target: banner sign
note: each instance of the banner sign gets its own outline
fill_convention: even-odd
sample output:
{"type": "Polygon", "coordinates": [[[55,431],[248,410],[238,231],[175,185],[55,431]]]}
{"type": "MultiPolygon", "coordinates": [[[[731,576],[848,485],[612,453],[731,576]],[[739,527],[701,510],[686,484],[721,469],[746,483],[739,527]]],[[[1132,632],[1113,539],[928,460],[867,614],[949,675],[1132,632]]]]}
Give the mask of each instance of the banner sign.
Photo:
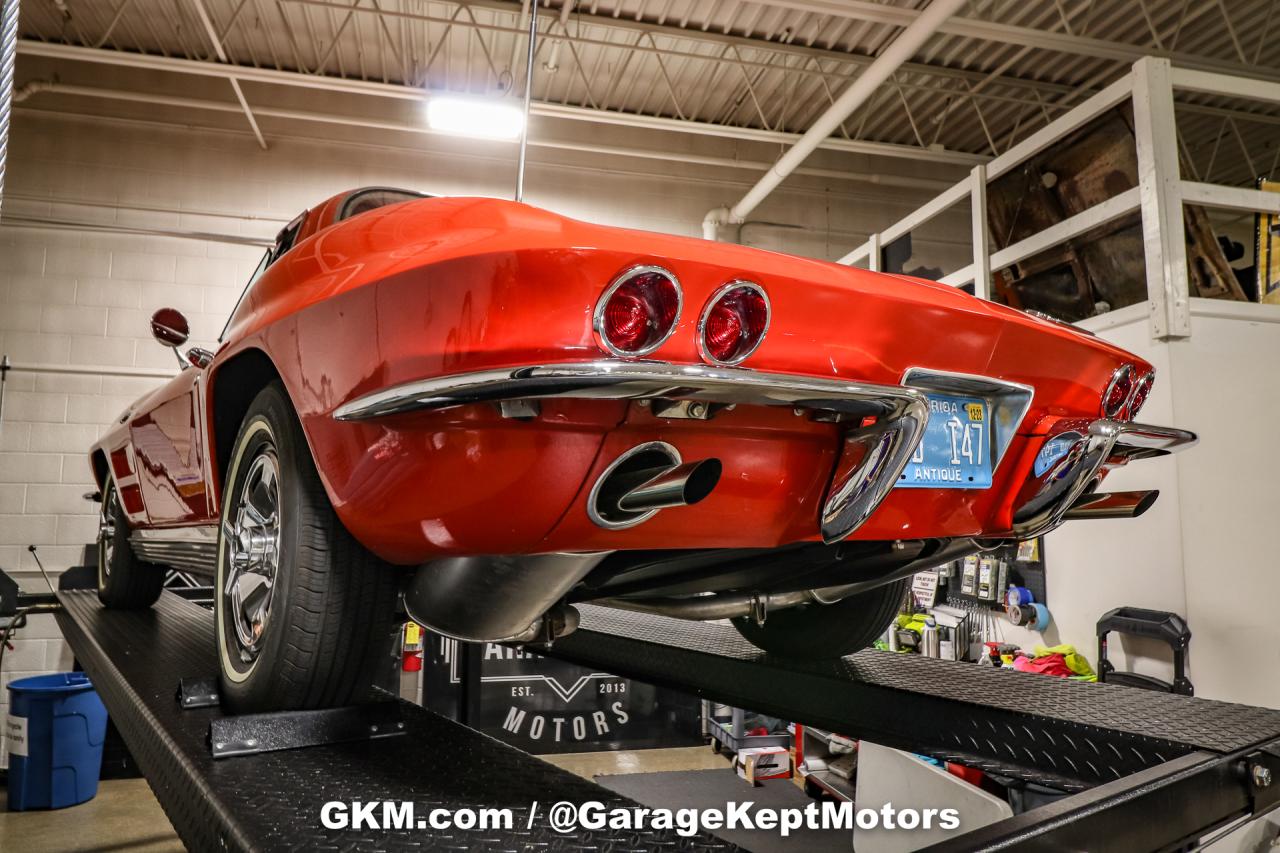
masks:
{"type": "Polygon", "coordinates": [[[494,643],[464,643],[427,632],[424,652],[423,693],[425,707],[535,754],[700,745],[700,701],[691,696],[494,643]]]}

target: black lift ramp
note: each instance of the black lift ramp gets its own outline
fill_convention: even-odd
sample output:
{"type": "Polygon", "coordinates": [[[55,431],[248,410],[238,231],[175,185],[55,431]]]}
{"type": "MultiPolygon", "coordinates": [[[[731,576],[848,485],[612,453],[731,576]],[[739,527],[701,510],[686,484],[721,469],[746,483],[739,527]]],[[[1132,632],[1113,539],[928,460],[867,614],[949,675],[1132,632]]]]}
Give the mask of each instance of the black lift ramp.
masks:
{"type": "MultiPolygon", "coordinates": [[[[871,650],[825,664],[781,659],[762,654],[725,625],[710,625],[582,605],[582,628],[542,652],[598,669],[899,748],[961,762],[1071,792],[1054,803],[957,837],[936,848],[1125,851],[1183,849],[1280,805],[1280,712],[1111,685],[1080,684],[1054,678],[871,650]]],[[[555,833],[544,820],[527,821],[531,801],[628,804],[628,800],[501,743],[408,703],[340,714],[274,732],[205,704],[209,685],[198,680],[216,671],[212,613],[166,592],[152,611],[104,611],[93,593],[59,593],[61,627],[182,839],[193,850],[338,849],[342,850],[661,851],[732,849],[710,835],[684,838],[673,832],[555,833]],[[324,802],[413,801],[419,814],[432,808],[512,808],[515,826],[506,832],[324,830],[318,818],[324,802]],[[299,733],[327,745],[243,755],[298,739],[299,733]],[[352,719],[380,727],[373,738],[353,734],[352,719]],[[183,711],[174,691],[182,679],[190,708],[183,711]],[[401,722],[405,734],[386,737],[386,726],[401,722]],[[217,746],[236,757],[214,758],[217,746]]]]}
{"type": "Polygon", "coordinates": [[[558,801],[629,805],[631,801],[489,737],[407,703],[396,702],[405,734],[215,759],[208,738],[212,723],[228,721],[232,729],[241,718],[226,717],[215,707],[181,708],[176,696],[179,680],[216,674],[213,613],[166,592],[151,611],[106,611],[92,592],[62,592],[58,620],[65,637],[94,684],[156,796],[185,845],[193,851],[339,850],[343,851],[422,850],[528,851],[735,850],[734,846],[708,835],[681,837],[675,832],[584,831],[564,836],[550,829],[545,812],[558,801]],[[321,808],[326,802],[377,801],[413,801],[417,818],[434,809],[511,809],[516,817],[510,830],[325,830],[320,823],[321,808]],[[542,811],[529,825],[529,809],[535,799],[542,811]]]}
{"type": "Polygon", "coordinates": [[[1071,792],[1075,795],[958,838],[936,849],[1060,849],[1133,851],[1169,849],[1280,805],[1280,711],[1103,684],[1094,684],[870,649],[831,663],[774,658],[753,647],[728,625],[707,624],[580,604],[581,629],[557,641],[546,654],[607,672],[683,690],[705,698],[836,731],[846,735],[973,766],[1071,792]]]}

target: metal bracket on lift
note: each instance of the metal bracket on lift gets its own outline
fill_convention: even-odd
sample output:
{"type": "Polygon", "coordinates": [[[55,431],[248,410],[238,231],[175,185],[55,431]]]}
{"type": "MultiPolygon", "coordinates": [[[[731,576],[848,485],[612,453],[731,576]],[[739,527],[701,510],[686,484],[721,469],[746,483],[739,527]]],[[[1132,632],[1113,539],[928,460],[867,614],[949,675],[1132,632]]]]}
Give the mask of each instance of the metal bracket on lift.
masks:
{"type": "MultiPolygon", "coordinates": [[[[378,701],[366,704],[327,709],[234,715],[215,719],[210,722],[208,738],[211,753],[214,759],[393,736],[405,734],[405,725],[398,701],[378,701]]],[[[220,706],[217,677],[211,676],[181,678],[176,697],[182,709],[187,710],[220,706]]]]}
{"type": "Polygon", "coordinates": [[[1245,756],[1244,769],[1248,785],[1248,791],[1252,807],[1250,812],[1256,816],[1266,813],[1280,806],[1280,741],[1274,741],[1245,756]]]}
{"type": "Polygon", "coordinates": [[[177,699],[182,709],[191,709],[209,707],[216,707],[220,702],[217,678],[210,676],[181,678],[177,693],[177,699]]]}
{"type": "MultiPolygon", "coordinates": [[[[28,615],[47,613],[53,613],[61,608],[54,592],[42,593],[25,593],[7,572],[0,568],[0,632],[7,630],[14,630],[25,627],[28,615]]],[[[35,546],[30,546],[33,553],[35,546]]]]}
{"type": "Polygon", "coordinates": [[[250,714],[223,717],[210,721],[209,740],[212,755],[215,759],[306,747],[405,735],[405,725],[398,702],[380,701],[367,704],[328,709],[250,714]]]}

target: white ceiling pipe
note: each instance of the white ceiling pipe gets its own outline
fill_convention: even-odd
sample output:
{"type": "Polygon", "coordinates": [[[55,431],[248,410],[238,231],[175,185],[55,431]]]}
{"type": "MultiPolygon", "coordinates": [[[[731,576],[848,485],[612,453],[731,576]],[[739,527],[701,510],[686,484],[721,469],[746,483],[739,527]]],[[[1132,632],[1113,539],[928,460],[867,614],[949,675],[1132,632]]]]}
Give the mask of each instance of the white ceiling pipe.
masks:
{"type": "MultiPolygon", "coordinates": [[[[553,40],[550,55],[544,66],[545,70],[553,73],[557,71],[560,50],[563,39],[558,38],[553,40]]],[[[559,27],[562,34],[567,34],[568,20],[574,5],[574,0],[563,0],[558,21],[559,27]]]]}
{"type": "Polygon", "coordinates": [[[965,4],[966,0],[934,0],[842,93],[802,136],[738,202],[729,209],[715,208],[703,220],[703,234],[708,239],[715,239],[717,227],[722,224],[743,222],[750,213],[884,83],[903,64],[912,58],[928,38],[965,4]]]}
{"type": "Polygon", "coordinates": [[[48,80],[31,80],[19,87],[14,89],[12,99],[14,104],[21,103],[39,92],[52,90],[56,85],[54,81],[48,80]]]}

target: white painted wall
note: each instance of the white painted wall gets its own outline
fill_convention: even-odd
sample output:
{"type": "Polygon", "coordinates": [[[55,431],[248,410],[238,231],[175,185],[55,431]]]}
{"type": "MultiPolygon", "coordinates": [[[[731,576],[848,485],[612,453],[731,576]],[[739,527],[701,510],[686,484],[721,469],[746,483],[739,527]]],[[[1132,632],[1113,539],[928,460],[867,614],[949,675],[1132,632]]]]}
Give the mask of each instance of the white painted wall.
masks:
{"type": "MultiPolygon", "coordinates": [[[[1095,624],[1100,615],[1121,604],[1174,611],[1186,618],[1192,631],[1188,673],[1200,697],[1280,708],[1280,622],[1274,616],[1279,600],[1276,577],[1276,511],[1280,501],[1280,461],[1274,452],[1274,425],[1280,418],[1280,383],[1270,366],[1280,364],[1280,307],[1193,299],[1192,337],[1175,342],[1152,342],[1144,304],[1085,322],[1103,337],[1153,362],[1160,373],[1140,421],[1188,428],[1200,434],[1201,444],[1177,456],[1134,463],[1108,477],[1108,490],[1159,488],[1162,496],[1149,512],[1137,520],[1071,522],[1047,537],[1048,597],[1054,620],[1043,642],[1072,642],[1096,665],[1095,624]]],[[[1118,666],[1169,680],[1173,669],[1167,647],[1146,641],[1120,640],[1113,634],[1109,655],[1118,666]]],[[[1011,641],[1028,644],[1043,641],[1037,633],[1009,627],[1005,633],[1011,641]]]]}
{"type": "Polygon", "coordinates": [[[1193,300],[1192,338],[1169,346],[1174,372],[1174,419],[1199,431],[1203,444],[1178,459],[1187,617],[1194,635],[1191,645],[1194,683],[1200,696],[1280,708],[1280,585],[1277,574],[1277,537],[1280,503],[1280,458],[1276,451],[1277,425],[1280,421],[1280,379],[1273,370],[1280,362],[1280,306],[1239,306],[1193,300]]]}
{"type": "MultiPolygon", "coordinates": [[[[94,506],[80,497],[92,487],[86,451],[109,419],[175,369],[173,354],[150,339],[146,318],[158,307],[173,306],[185,312],[192,323],[192,344],[211,345],[263,250],[231,241],[266,240],[300,211],[343,189],[375,184],[403,186],[440,194],[510,195],[514,174],[514,146],[419,137],[389,140],[343,138],[339,144],[269,132],[272,148],[264,153],[246,132],[195,131],[149,122],[89,119],[23,109],[13,125],[0,244],[0,348],[18,368],[9,374],[0,439],[0,569],[17,570],[25,588],[44,588],[26,546],[34,543],[51,573],[81,562],[83,546],[95,537],[94,506]],[[90,223],[90,227],[50,228],[52,222],[90,223]]],[[[704,212],[739,197],[756,177],[751,171],[533,149],[525,200],[580,219],[698,237],[704,212]]],[[[800,227],[751,226],[744,243],[834,259],[864,239],[872,226],[904,214],[928,198],[929,193],[801,176],[759,208],[759,220],[800,227]]],[[[0,681],[70,666],[70,657],[50,617],[42,617],[20,633],[13,652],[7,653],[0,681]]],[[[965,250],[966,226],[962,222],[916,249],[942,265],[965,250]]],[[[558,130],[594,144],[635,144],[633,132],[580,124],[558,130]]],[[[680,151],[699,147],[688,136],[649,137],[644,141],[680,151]]],[[[847,168],[886,172],[902,163],[879,164],[857,157],[847,168]]],[[[721,155],[737,155],[735,144],[724,140],[721,155]]],[[[773,150],[745,153],[769,160],[773,150]]],[[[0,714],[9,695],[0,689],[0,714]]]]}

